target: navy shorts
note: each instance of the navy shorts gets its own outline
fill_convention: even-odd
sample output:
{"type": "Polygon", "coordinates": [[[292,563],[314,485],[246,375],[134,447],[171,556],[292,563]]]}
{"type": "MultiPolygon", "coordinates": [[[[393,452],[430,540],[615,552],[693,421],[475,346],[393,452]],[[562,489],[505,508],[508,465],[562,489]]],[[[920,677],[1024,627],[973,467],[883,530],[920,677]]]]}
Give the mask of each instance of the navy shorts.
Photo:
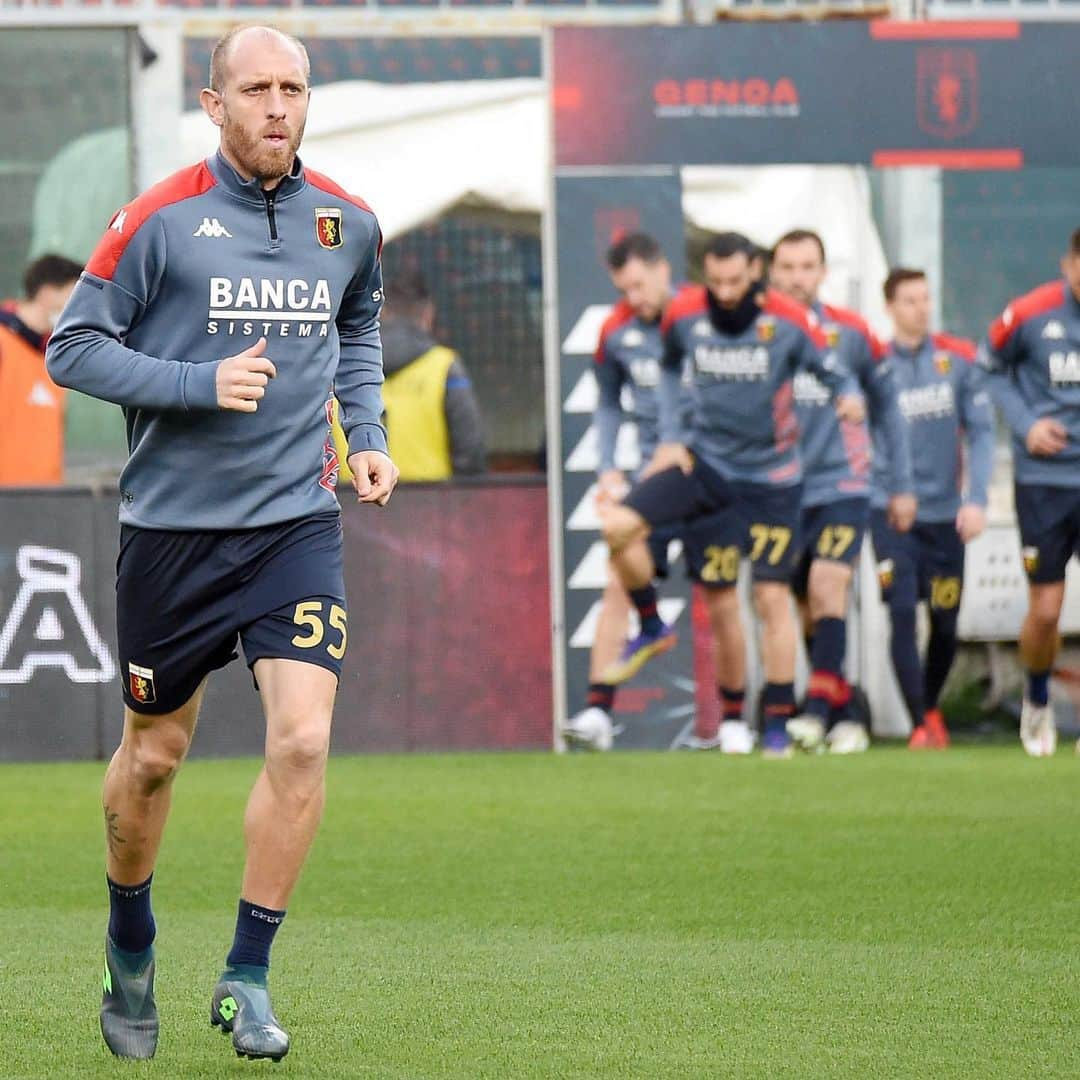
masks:
{"type": "Polygon", "coordinates": [[[838,562],[854,568],[860,554],[863,538],[869,522],[869,500],[865,498],[845,498],[829,504],[803,508],[801,516],[801,551],[793,585],[796,596],[806,596],[811,563],[816,559],[838,562]]]}
{"type": "Polygon", "coordinates": [[[1080,489],[1016,484],[1014,490],[1016,511],[1021,538],[1023,562],[1029,581],[1034,584],[1058,583],[1064,580],[1068,561],[1075,554],[1080,554],[1080,489]]]}
{"type": "Polygon", "coordinates": [[[190,699],[205,676],[236,658],[238,640],[249,668],[260,658],[292,658],[325,667],[339,677],[347,640],[341,515],[331,513],[255,529],[212,531],[162,531],[123,525],[117,569],[117,618],[119,657],[125,704],[135,712],[157,714],[174,711],[190,699]]]}
{"type": "Polygon", "coordinates": [[[929,601],[932,613],[958,615],[963,584],[965,549],[953,522],[916,523],[910,532],[900,533],[889,526],[885,511],[874,508],[871,514],[871,528],[877,562],[878,577],[883,600],[892,607],[915,607],[920,600],[929,601]]]}

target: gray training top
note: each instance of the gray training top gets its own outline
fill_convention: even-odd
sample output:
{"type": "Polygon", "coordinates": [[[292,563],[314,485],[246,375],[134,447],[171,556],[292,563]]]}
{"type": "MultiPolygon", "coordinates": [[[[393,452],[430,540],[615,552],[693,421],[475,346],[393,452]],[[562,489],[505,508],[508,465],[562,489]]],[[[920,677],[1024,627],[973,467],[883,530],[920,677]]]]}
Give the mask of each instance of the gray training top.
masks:
{"type": "Polygon", "coordinates": [[[370,207],[298,161],[273,192],[264,192],[257,181],[244,181],[219,153],[155,185],[117,213],[92,256],[48,344],[47,367],[54,381],[124,407],[130,455],[121,477],[121,522],[165,530],[255,528],[336,509],[337,458],[330,435],[330,399],[337,394],[350,451],[387,450],[380,388],[383,374],[378,318],[382,300],[379,227],[370,207]],[[277,372],[255,414],[220,409],[217,404],[217,363],[255,344],[261,336],[277,372]]]}

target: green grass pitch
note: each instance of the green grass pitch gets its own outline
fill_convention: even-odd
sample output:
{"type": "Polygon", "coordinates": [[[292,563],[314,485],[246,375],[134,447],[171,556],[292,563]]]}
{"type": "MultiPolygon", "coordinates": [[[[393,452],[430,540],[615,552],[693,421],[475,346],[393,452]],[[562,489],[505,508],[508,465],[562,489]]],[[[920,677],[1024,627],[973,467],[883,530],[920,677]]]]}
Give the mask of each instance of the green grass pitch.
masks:
{"type": "Polygon", "coordinates": [[[240,817],[257,762],[190,762],[177,781],[173,813],[155,881],[162,1036],[156,1060],[133,1065],[110,1058],[96,1026],[105,907],[97,765],[0,766],[0,1077],[306,1077],[672,1077],[1080,1077],[1080,759],[1030,760],[1012,746],[921,756],[885,749],[855,759],[729,760],[706,754],[504,755],[337,758],[330,765],[328,814],[275,950],[271,981],[278,1013],[293,1035],[293,1052],[280,1064],[241,1062],[208,1022],[209,995],[230,940],[242,854],[240,817]]]}

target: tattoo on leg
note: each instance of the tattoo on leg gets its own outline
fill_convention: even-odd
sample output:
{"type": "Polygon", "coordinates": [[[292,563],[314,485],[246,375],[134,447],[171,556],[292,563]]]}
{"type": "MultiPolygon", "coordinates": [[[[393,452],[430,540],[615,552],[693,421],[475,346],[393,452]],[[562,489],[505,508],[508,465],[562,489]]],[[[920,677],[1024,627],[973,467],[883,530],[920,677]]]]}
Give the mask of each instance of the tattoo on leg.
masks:
{"type": "Polygon", "coordinates": [[[108,847],[111,855],[117,856],[119,847],[125,844],[126,840],[119,835],[118,812],[112,812],[106,804],[104,807],[104,815],[106,826],[108,847]]]}

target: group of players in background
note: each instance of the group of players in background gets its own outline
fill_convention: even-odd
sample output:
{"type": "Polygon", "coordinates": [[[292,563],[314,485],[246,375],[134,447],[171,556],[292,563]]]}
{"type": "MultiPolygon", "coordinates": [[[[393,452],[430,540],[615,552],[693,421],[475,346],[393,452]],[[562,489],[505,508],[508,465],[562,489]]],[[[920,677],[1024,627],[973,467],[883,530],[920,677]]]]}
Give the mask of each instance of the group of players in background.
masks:
{"type": "Polygon", "coordinates": [[[722,719],[715,740],[700,744],[731,754],[750,754],[759,740],[766,756],[791,757],[797,750],[846,754],[868,750],[871,735],[851,708],[852,691],[844,675],[848,595],[865,533],[871,531],[881,592],[891,616],[891,661],[912,724],[911,749],[945,750],[950,736],[937,702],[956,654],[966,544],[983,532],[993,457],[995,404],[1012,433],[1016,509],[1031,600],[1019,641],[1026,678],[1019,735],[1028,755],[1053,755],[1058,739],[1048,695],[1069,558],[1080,549],[1080,228],[1071,235],[1058,278],[1009,303],[980,345],[931,330],[931,298],[925,272],[894,267],[882,286],[894,338],[883,344],[859,315],[819,299],[827,271],[824,243],[815,232],[799,229],[783,235],[768,253],[735,231],[712,236],[705,250],[701,285],[674,286],[669,263],[652,236],[628,234],[609,249],[606,266],[621,298],[603,325],[595,356],[600,466],[597,501],[611,565],[590,662],[588,699],[563,730],[570,744],[609,749],[616,687],[675,644],[676,634],[658,614],[656,581],[667,574],[667,544],[680,538],[690,578],[704,588],[710,618],[722,719]],[[749,561],[764,673],[760,734],[745,719],[746,633],[735,588],[742,562],[749,561]],[[643,464],[631,487],[614,462],[624,387],[630,392],[643,464]],[[794,694],[798,636],[793,594],[802,618],[811,672],[801,706],[794,694]],[[930,633],[924,661],[918,651],[917,606],[928,604],[930,633]],[[630,611],[637,611],[641,631],[627,641],[630,611]]]}

